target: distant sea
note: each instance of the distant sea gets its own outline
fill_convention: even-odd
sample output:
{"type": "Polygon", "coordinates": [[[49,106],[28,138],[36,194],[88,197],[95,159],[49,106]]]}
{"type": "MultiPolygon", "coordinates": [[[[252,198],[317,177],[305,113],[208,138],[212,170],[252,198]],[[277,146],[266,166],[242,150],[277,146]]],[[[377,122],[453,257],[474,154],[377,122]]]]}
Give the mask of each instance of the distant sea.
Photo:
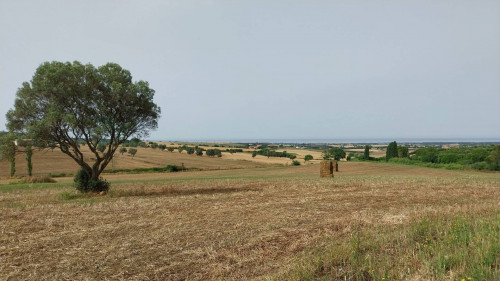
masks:
{"type": "Polygon", "coordinates": [[[166,141],[212,143],[285,143],[290,144],[294,143],[298,144],[303,143],[388,143],[394,141],[401,143],[485,143],[500,143],[500,138],[490,137],[492,138],[324,138],[312,139],[304,138],[285,138],[281,139],[277,138],[261,138],[263,139],[255,138],[242,139],[234,138],[215,138],[211,139],[207,138],[179,139],[150,139],[153,141],[166,141]]]}

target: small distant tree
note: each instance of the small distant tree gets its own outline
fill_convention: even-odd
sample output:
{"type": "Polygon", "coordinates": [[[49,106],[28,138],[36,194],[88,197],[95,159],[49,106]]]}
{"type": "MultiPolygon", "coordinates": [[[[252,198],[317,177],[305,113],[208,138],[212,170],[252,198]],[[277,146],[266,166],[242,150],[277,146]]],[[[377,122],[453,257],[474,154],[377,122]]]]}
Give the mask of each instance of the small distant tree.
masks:
{"type": "Polygon", "coordinates": [[[297,166],[301,165],[299,161],[295,160],[293,160],[292,163],[293,166],[297,166]]]}
{"type": "Polygon", "coordinates": [[[97,146],[97,150],[102,153],[106,150],[107,146],[107,145],[103,143],[99,143],[97,146]]]}
{"type": "Polygon", "coordinates": [[[217,149],[209,149],[207,150],[206,151],[206,155],[210,157],[216,157],[214,156],[221,157],[222,157],[222,153],[221,150],[217,149]]]}
{"type": "Polygon", "coordinates": [[[127,149],[125,147],[121,147],[119,151],[123,157],[123,154],[127,152],[127,149]]]}
{"type": "Polygon", "coordinates": [[[392,141],[388,146],[386,152],[386,160],[388,160],[392,158],[397,158],[398,156],[398,147],[396,141],[392,141]]]}
{"type": "Polygon", "coordinates": [[[196,155],[198,156],[202,156],[203,154],[203,149],[199,148],[197,148],[196,151],[196,155]]]}
{"type": "Polygon", "coordinates": [[[194,154],[195,150],[193,147],[190,147],[186,148],[186,150],[187,154],[192,155],[190,154],[194,154]]]}
{"type": "Polygon", "coordinates": [[[168,147],[166,148],[169,152],[173,152],[174,151],[174,147],[168,147]]]}
{"type": "Polygon", "coordinates": [[[128,151],[129,154],[132,155],[133,158],[136,154],[137,152],[137,149],[133,148],[130,148],[128,151]]]}
{"type": "Polygon", "coordinates": [[[165,144],[162,144],[158,145],[158,148],[163,151],[167,148],[165,144]]]}
{"type": "Polygon", "coordinates": [[[371,159],[370,158],[370,153],[371,145],[365,145],[364,152],[364,158],[367,160],[371,159]]]}
{"type": "Polygon", "coordinates": [[[32,169],[33,167],[32,162],[32,158],[33,150],[31,145],[27,145],[26,148],[26,156],[27,166],[28,176],[32,177],[32,169]]]}
{"type": "Polygon", "coordinates": [[[306,162],[312,160],[313,160],[313,156],[309,154],[307,155],[305,155],[304,160],[306,162]]]}
{"type": "Polygon", "coordinates": [[[402,146],[398,146],[398,157],[401,158],[407,158],[409,154],[409,150],[408,147],[402,146]]]}
{"type": "Polygon", "coordinates": [[[339,161],[341,159],[346,157],[346,152],[341,148],[339,148],[335,147],[331,149],[330,152],[333,156],[334,160],[339,161]]]}
{"type": "Polygon", "coordinates": [[[160,146],[156,143],[154,142],[153,142],[150,143],[151,148],[156,149],[160,146]]]}
{"type": "Polygon", "coordinates": [[[324,160],[333,160],[331,159],[338,161],[341,159],[346,157],[346,153],[343,148],[336,147],[332,148],[333,149],[323,151],[323,152],[322,156],[324,160]]]}
{"type": "Polygon", "coordinates": [[[255,158],[257,154],[257,151],[253,151],[252,154],[252,158],[255,158]]]}

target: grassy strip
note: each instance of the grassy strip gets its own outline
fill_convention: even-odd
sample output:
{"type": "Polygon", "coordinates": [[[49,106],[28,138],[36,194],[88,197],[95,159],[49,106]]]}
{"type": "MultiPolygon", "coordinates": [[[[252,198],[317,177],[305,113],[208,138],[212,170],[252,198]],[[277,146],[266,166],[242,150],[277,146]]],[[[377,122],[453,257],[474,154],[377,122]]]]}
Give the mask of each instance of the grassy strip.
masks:
{"type": "Polygon", "coordinates": [[[49,177],[55,178],[62,177],[71,177],[75,175],[71,173],[49,173],[49,177]]]}
{"type": "Polygon", "coordinates": [[[58,183],[13,183],[2,185],[0,185],[0,192],[11,192],[15,190],[25,190],[41,188],[60,188],[68,185],[68,183],[66,182],[60,182],[58,183]]]}
{"type": "Polygon", "coordinates": [[[407,225],[391,228],[363,228],[359,226],[353,227],[350,237],[344,237],[328,242],[326,247],[307,254],[296,262],[292,270],[274,279],[281,280],[403,280],[407,279],[418,280],[500,280],[500,215],[486,217],[475,217],[461,216],[452,218],[438,217],[425,217],[414,221],[407,225]]]}
{"type": "Polygon", "coordinates": [[[457,163],[448,163],[446,164],[442,163],[438,163],[424,162],[416,160],[412,160],[408,158],[390,158],[389,163],[408,165],[419,166],[419,167],[438,168],[444,168],[450,170],[457,170],[474,169],[469,165],[464,165],[457,163]]]}
{"type": "MultiPolygon", "coordinates": [[[[288,175],[272,175],[274,174],[266,175],[225,175],[203,176],[194,175],[190,174],[185,177],[163,178],[132,179],[119,179],[111,180],[108,182],[117,184],[124,183],[156,183],[182,181],[201,181],[212,180],[251,179],[264,179],[289,178],[303,177],[304,175],[300,174],[288,175]]],[[[69,182],[45,183],[26,183],[19,181],[0,185],[0,192],[11,192],[14,190],[18,190],[40,188],[59,188],[65,186],[73,186],[73,181],[69,182]]],[[[287,169],[289,167],[283,166],[274,166],[276,167],[256,168],[252,170],[258,172],[263,172],[267,171],[287,169]]]]}

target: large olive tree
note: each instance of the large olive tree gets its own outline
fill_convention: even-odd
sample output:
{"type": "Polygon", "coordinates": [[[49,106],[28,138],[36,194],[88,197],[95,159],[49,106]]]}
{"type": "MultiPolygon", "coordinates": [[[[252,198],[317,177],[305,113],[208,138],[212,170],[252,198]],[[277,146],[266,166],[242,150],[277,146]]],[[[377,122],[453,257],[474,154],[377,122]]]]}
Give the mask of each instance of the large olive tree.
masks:
{"type": "Polygon", "coordinates": [[[10,131],[21,133],[41,142],[57,144],[61,151],[66,154],[79,164],[91,180],[97,181],[101,173],[110,162],[119,145],[132,136],[146,136],[149,130],[157,128],[157,121],[160,115],[160,108],[153,102],[154,90],[149,87],[148,82],[144,81],[132,82],[131,73],[113,62],[96,68],[90,64],[86,65],[76,62],[46,62],[39,66],[30,82],[24,82],[17,92],[14,108],[7,113],[8,127],[10,131]],[[91,152],[92,157],[85,157],[80,148],[82,140],[91,152]],[[106,148],[102,153],[98,149],[99,143],[106,141],[106,148]],[[87,159],[95,159],[90,163],[87,159]]]}

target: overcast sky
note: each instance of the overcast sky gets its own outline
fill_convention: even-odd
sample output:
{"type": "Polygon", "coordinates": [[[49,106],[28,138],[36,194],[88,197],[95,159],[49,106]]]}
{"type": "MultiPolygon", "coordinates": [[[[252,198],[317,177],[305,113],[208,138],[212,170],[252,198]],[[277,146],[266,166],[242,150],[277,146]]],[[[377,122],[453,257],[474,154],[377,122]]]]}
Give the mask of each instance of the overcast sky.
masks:
{"type": "Polygon", "coordinates": [[[112,61],[131,71],[135,81],[146,80],[155,91],[155,102],[163,109],[158,130],[151,133],[150,139],[165,140],[365,139],[490,139],[500,141],[500,0],[461,1],[457,0],[403,1],[399,0],[331,1],[106,1],[0,0],[0,130],[5,130],[5,114],[13,105],[17,89],[25,81],[31,80],[36,68],[44,61],[78,61],[98,66],[112,61]]]}

